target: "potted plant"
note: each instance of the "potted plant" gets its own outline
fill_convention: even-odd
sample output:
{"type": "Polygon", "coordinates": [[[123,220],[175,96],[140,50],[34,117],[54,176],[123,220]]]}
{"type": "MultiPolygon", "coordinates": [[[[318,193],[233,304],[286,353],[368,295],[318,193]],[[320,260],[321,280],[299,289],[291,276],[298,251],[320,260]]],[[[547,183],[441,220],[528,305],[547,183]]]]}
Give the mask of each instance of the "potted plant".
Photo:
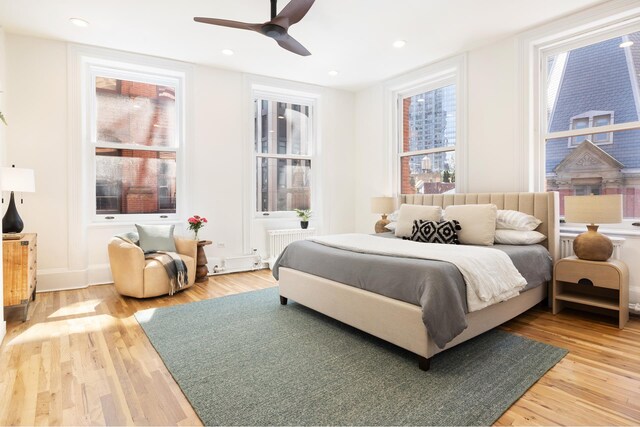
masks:
{"type": "Polygon", "coordinates": [[[297,213],[296,214],[300,219],[300,224],[302,229],[307,229],[308,227],[309,220],[311,216],[312,212],[310,209],[295,209],[293,210],[297,213]]]}

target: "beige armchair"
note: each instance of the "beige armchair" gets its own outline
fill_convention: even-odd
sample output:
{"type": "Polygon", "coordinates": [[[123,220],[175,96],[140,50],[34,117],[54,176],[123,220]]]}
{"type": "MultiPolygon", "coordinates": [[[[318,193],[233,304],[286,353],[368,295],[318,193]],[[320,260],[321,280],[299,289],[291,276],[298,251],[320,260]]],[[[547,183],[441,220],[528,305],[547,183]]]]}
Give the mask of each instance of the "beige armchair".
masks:
{"type": "MultiPolygon", "coordinates": [[[[116,236],[109,241],[108,249],[110,264],[113,278],[116,289],[120,294],[138,298],[148,298],[168,294],[170,290],[169,278],[162,264],[155,260],[145,260],[144,253],[141,248],[116,236]]],[[[175,237],[176,250],[180,257],[186,264],[188,276],[188,283],[183,290],[193,285],[195,281],[197,241],[183,238],[175,237]]]]}

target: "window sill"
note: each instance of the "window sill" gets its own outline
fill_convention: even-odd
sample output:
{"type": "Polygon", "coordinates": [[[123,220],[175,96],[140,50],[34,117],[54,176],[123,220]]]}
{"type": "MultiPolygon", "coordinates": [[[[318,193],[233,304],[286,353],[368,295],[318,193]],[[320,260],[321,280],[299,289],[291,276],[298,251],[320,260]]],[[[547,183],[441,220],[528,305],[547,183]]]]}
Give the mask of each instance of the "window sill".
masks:
{"type": "Polygon", "coordinates": [[[109,221],[93,222],[88,224],[87,228],[91,229],[108,228],[112,228],[133,227],[137,224],[156,225],[173,225],[186,224],[186,220],[173,219],[169,219],[159,220],[160,219],[152,220],[139,219],[137,220],[115,220],[109,221]]]}
{"type": "MultiPolygon", "coordinates": [[[[640,230],[634,230],[618,229],[606,228],[600,227],[597,231],[605,235],[625,237],[640,237],[640,230]]],[[[560,230],[561,233],[572,234],[580,234],[586,231],[586,227],[562,227],[561,225],[560,230]]]]}

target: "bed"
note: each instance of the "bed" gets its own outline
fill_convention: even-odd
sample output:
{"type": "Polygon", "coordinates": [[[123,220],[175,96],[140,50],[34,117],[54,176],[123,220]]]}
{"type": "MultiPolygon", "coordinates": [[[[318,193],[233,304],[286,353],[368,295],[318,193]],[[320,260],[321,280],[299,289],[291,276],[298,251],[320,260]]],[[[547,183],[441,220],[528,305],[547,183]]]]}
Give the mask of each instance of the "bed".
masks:
{"type": "MultiPolygon", "coordinates": [[[[280,299],[281,304],[286,304],[289,299],[417,354],[419,369],[428,370],[432,356],[489,330],[521,314],[547,298],[548,282],[531,287],[516,297],[482,309],[464,314],[467,326],[461,333],[441,347],[436,344],[423,320],[423,307],[375,293],[302,271],[292,266],[280,267],[278,272],[280,299]]],[[[399,203],[440,206],[444,208],[450,205],[479,204],[495,204],[498,209],[516,210],[534,216],[543,222],[535,229],[548,238],[540,244],[545,246],[553,262],[559,258],[558,192],[553,192],[539,193],[479,193],[432,195],[401,195],[399,203]]]]}

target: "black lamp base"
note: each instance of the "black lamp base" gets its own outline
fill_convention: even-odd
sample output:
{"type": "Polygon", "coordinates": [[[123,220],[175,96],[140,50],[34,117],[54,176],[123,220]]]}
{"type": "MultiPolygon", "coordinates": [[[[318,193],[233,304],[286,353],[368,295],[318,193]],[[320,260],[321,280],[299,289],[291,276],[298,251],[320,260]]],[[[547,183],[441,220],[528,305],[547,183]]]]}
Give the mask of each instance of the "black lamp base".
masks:
{"type": "Polygon", "coordinates": [[[10,201],[6,212],[3,218],[2,223],[2,233],[19,233],[24,229],[24,224],[19,214],[18,214],[14,198],[14,193],[12,190],[10,197],[10,201]]]}

